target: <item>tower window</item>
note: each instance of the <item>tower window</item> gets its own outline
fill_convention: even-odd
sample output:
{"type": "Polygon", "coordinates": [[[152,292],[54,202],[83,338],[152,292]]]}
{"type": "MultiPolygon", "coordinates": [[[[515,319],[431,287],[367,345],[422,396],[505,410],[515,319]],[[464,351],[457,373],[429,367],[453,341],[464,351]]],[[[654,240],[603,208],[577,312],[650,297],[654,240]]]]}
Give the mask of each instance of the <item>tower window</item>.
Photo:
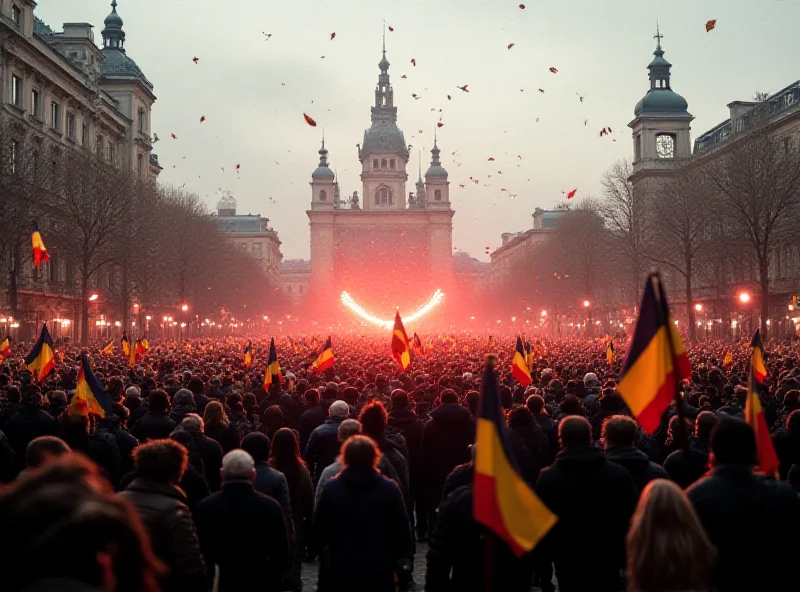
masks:
{"type": "Polygon", "coordinates": [[[143,108],[139,108],[138,111],[138,131],[144,133],[146,128],[145,127],[145,111],[143,108]]]}
{"type": "Polygon", "coordinates": [[[378,159],[373,159],[373,169],[376,170],[379,168],[379,163],[378,159]]]}
{"type": "Polygon", "coordinates": [[[396,163],[395,159],[391,159],[390,162],[390,169],[394,170],[396,165],[396,163]]]}
{"type": "Polygon", "coordinates": [[[31,112],[34,117],[38,119],[42,118],[41,117],[41,108],[40,95],[38,90],[33,89],[31,95],[31,112]]]}
{"type": "Polygon", "coordinates": [[[18,108],[22,108],[22,92],[23,82],[21,77],[12,74],[11,99],[11,103],[18,108]]]}
{"type": "Polygon", "coordinates": [[[18,26],[21,24],[22,16],[22,12],[19,6],[15,5],[12,5],[12,20],[15,25],[18,26]]]}
{"type": "Polygon", "coordinates": [[[441,201],[442,197],[442,193],[441,190],[437,189],[434,193],[434,197],[435,201],[441,201]]]}
{"type": "Polygon", "coordinates": [[[392,194],[390,190],[385,187],[380,187],[376,193],[375,199],[375,203],[381,205],[390,205],[393,203],[392,194]]]}
{"type": "Polygon", "coordinates": [[[667,159],[671,159],[675,157],[675,136],[672,134],[661,133],[656,135],[656,150],[659,158],[667,159]]]}
{"type": "Polygon", "coordinates": [[[58,131],[60,128],[60,105],[56,102],[51,102],[51,129],[58,131]]]}
{"type": "Polygon", "coordinates": [[[381,162],[381,168],[384,169],[387,167],[387,159],[382,159],[381,162]]]}
{"type": "Polygon", "coordinates": [[[637,134],[635,138],[634,153],[634,160],[639,161],[641,157],[641,134],[637,134]]]}
{"type": "Polygon", "coordinates": [[[327,197],[326,191],[325,190],[321,190],[319,193],[319,201],[326,201],[327,197]]]}

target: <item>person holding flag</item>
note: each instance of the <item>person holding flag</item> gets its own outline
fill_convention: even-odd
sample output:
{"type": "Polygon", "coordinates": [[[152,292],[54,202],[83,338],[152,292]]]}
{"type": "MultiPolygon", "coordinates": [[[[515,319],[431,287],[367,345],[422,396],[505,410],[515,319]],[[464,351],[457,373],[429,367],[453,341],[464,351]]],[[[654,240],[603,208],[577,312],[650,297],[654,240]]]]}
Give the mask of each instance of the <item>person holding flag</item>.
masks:
{"type": "Polygon", "coordinates": [[[410,362],[409,340],[408,338],[398,311],[397,310],[395,319],[391,343],[391,350],[394,358],[404,371],[409,366],[410,362]]]}
{"type": "Polygon", "coordinates": [[[45,323],[42,328],[39,338],[31,351],[25,359],[25,364],[29,370],[33,373],[36,382],[42,382],[46,377],[55,367],[55,357],[53,341],[45,323]]]}
{"type": "Polygon", "coordinates": [[[7,358],[11,355],[11,351],[9,339],[7,336],[1,344],[0,342],[0,364],[2,364],[5,360],[7,358]]]}
{"type": "Polygon", "coordinates": [[[750,361],[750,368],[745,409],[745,420],[753,429],[755,436],[759,470],[765,475],[777,477],[779,462],[773,444],[762,406],[758,390],[758,385],[764,382],[767,376],[767,372],[765,364],[765,355],[760,335],[760,330],[756,330],[750,345],[752,349],[750,361]]]}
{"type": "Polygon", "coordinates": [[[334,365],[335,361],[334,352],[333,354],[331,337],[329,336],[320,354],[312,364],[312,368],[315,373],[321,374],[334,365]]]}
{"type": "Polygon", "coordinates": [[[35,221],[32,236],[32,243],[33,261],[36,268],[38,270],[41,264],[49,261],[50,257],[44,244],[39,230],[38,225],[35,221]]]}
{"type": "Polygon", "coordinates": [[[69,411],[70,416],[78,415],[87,416],[91,414],[97,415],[103,418],[110,416],[112,412],[112,406],[110,398],[92,371],[87,354],[82,353],[75,391],[70,404],[69,411]]]}
{"type": "Polygon", "coordinates": [[[733,363],[733,356],[731,351],[727,351],[723,359],[723,367],[730,367],[733,363]]]}
{"type": "Polygon", "coordinates": [[[248,340],[248,341],[244,348],[244,360],[243,362],[245,366],[249,368],[252,367],[254,359],[252,343],[252,340],[248,340]]]}
{"type": "Polygon", "coordinates": [[[267,366],[263,386],[266,391],[269,391],[270,387],[274,382],[280,385],[281,381],[281,371],[277,356],[274,339],[275,337],[271,338],[267,366]]]}
{"type": "Polygon", "coordinates": [[[518,335],[517,339],[515,352],[511,364],[511,372],[515,379],[524,387],[530,386],[532,379],[531,374],[526,359],[521,338],[518,335]]]}

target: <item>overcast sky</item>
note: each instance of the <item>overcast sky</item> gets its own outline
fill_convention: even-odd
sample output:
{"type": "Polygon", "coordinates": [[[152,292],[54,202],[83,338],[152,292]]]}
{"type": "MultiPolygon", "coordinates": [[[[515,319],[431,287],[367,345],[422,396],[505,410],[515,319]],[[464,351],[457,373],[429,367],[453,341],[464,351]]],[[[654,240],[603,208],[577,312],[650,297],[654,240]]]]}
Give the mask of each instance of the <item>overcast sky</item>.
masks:
{"type": "MultiPolygon", "coordinates": [[[[361,189],[356,145],[369,125],[380,56],[382,21],[395,30],[386,34],[399,126],[414,149],[406,191],[412,191],[417,172],[417,148],[423,148],[423,173],[429,162],[434,127],[441,117],[439,144],[449,176],[454,210],[454,246],[486,261],[485,248],[499,246],[501,233],[530,229],[534,207],[550,208],[563,201],[563,193],[577,187],[579,197],[598,193],[603,172],[617,159],[631,158],[632,142],[627,125],[633,117],[633,107],[648,89],[646,66],[652,58],[656,22],[659,18],[666,58],[673,64],[672,88],[688,100],[694,138],[728,117],[727,103],[751,98],[755,90],[776,92],[800,78],[796,58],[800,1],[790,0],[646,0],[523,0],[527,8],[519,9],[520,0],[281,0],[119,0],[118,12],[124,20],[128,52],[155,86],[153,129],[162,140],[154,146],[164,170],[160,180],[196,192],[211,209],[225,189],[236,195],[239,213],[259,213],[269,218],[281,237],[285,258],[308,258],[308,222],[305,212],[310,202],[309,177],[317,165],[321,131],[325,130],[330,165],[338,171],[343,196],[361,189]],[[304,111],[318,121],[316,129],[303,122],[304,111]],[[717,18],[717,28],[706,34],[705,22],[717,18]],[[613,129],[612,136],[598,137],[603,126],[613,129]],[[467,84],[468,95],[456,87],[467,84]]],[[[91,22],[98,42],[111,0],[39,0],[37,15],[57,31],[63,22],[91,22]]]]}

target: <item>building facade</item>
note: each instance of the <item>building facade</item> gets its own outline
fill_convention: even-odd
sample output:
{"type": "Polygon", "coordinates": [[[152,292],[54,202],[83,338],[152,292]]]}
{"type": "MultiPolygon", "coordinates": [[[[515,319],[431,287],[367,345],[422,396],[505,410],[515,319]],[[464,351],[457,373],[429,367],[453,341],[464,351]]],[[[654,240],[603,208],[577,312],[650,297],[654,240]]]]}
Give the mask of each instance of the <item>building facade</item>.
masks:
{"type": "Polygon", "coordinates": [[[297,259],[282,261],[280,268],[280,284],[284,294],[293,308],[299,306],[304,300],[308,292],[309,282],[311,274],[311,266],[309,261],[297,259]]]}

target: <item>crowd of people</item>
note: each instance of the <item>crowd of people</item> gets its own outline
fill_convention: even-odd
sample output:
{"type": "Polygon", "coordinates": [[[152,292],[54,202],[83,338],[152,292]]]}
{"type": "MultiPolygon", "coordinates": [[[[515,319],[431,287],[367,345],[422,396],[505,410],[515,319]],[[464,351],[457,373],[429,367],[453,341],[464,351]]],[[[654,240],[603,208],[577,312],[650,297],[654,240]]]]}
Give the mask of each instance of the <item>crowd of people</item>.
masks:
{"type": "Polygon", "coordinates": [[[530,386],[518,385],[509,372],[515,339],[472,334],[429,337],[404,372],[390,356],[388,336],[350,335],[332,338],[336,364],[320,374],[311,367],[325,338],[300,336],[276,341],[282,377],[264,388],[267,342],[254,339],[255,364],[244,365],[244,338],[226,338],[154,343],[132,369],[123,355],[60,344],[57,368],[39,384],[22,363],[29,346],[17,344],[0,369],[0,557],[7,568],[0,573],[0,589],[10,592],[301,591],[303,563],[315,565],[319,591],[387,592],[396,590],[528,592],[534,585],[544,592],[692,592],[796,589],[793,560],[800,552],[800,349],[795,342],[767,344],[769,375],[759,394],[780,463],[778,475],[758,474],[755,433],[744,420],[748,355],[746,344],[708,342],[689,348],[693,377],[684,384],[680,408],[673,403],[654,434],[643,433],[615,388],[621,374],[624,343],[617,343],[617,359],[607,359],[605,344],[592,339],[538,340],[530,386]],[[500,394],[516,469],[559,521],[531,553],[518,557],[502,540],[472,519],[475,427],[486,353],[496,352],[500,394]],[[112,414],[85,416],[69,405],[76,386],[81,351],[88,351],[93,369],[112,402],[112,414]],[[423,551],[427,547],[424,573],[415,572],[414,557],[423,551]]]}

